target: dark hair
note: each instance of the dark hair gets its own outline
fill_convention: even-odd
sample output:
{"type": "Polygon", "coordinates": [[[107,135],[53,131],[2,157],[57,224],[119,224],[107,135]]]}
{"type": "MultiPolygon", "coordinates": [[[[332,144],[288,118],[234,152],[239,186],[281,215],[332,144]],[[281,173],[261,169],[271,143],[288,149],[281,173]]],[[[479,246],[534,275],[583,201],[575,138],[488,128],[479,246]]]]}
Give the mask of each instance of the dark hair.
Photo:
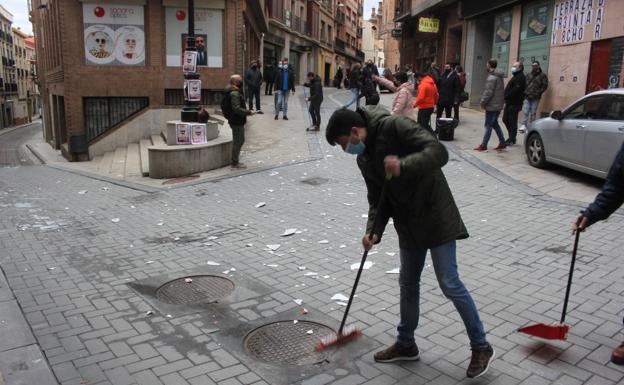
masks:
{"type": "Polygon", "coordinates": [[[407,73],[402,71],[398,71],[394,76],[398,83],[402,84],[408,81],[407,73]]]}
{"type": "Polygon", "coordinates": [[[210,115],[209,115],[208,111],[202,108],[198,113],[198,118],[197,116],[198,122],[199,123],[207,123],[209,119],[210,115]]]}
{"type": "Polygon", "coordinates": [[[457,65],[455,68],[457,72],[463,72],[463,67],[461,65],[457,65]]]}
{"type": "Polygon", "coordinates": [[[491,68],[497,68],[497,60],[492,58],[493,59],[489,59],[487,63],[490,67],[491,68]]]}
{"type": "Polygon", "coordinates": [[[349,136],[352,127],[364,127],[365,123],[364,120],[360,114],[346,108],[340,108],[332,114],[326,128],[326,139],[330,145],[334,146],[338,137],[343,136],[349,136]]]}
{"type": "Polygon", "coordinates": [[[417,79],[425,76],[426,74],[422,72],[418,71],[417,70],[414,74],[414,78],[417,79]]]}
{"type": "Polygon", "coordinates": [[[535,60],[531,63],[533,64],[537,64],[539,67],[540,63],[538,60],[535,60]]]}
{"type": "Polygon", "coordinates": [[[315,75],[315,73],[313,72],[308,72],[307,75],[307,77],[314,77],[315,75]]]}

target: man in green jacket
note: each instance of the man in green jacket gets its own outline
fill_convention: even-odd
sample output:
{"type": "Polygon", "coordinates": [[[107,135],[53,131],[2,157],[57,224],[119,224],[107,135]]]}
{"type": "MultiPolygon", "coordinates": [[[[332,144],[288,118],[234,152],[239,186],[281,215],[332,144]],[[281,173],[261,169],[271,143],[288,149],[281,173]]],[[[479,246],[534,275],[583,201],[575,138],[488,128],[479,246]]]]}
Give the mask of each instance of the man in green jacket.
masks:
{"type": "Polygon", "coordinates": [[[426,129],[413,120],[400,116],[392,116],[383,106],[367,106],[356,111],[342,109],[335,111],[327,125],[326,138],[331,145],[339,144],[345,152],[357,155],[357,163],[367,185],[369,208],[367,230],[362,242],[365,249],[370,250],[380,239],[391,216],[399,239],[401,265],[399,278],[400,292],[400,318],[396,342],[390,347],[375,354],[374,359],[378,362],[389,362],[419,359],[419,351],[413,337],[419,318],[420,279],[428,249],[431,253],[433,266],[440,286],[445,296],[453,302],[463,321],[469,337],[472,351],[472,358],[467,371],[467,376],[473,378],[484,374],[494,356],[494,351],[488,342],[476,306],[469,293],[459,278],[456,263],[456,240],[467,238],[468,234],[441,168],[448,162],[448,153],[444,146],[426,129]],[[393,176],[387,183],[386,197],[381,208],[377,211],[386,172],[393,176]],[[378,215],[378,227],[373,229],[373,222],[378,215]]]}
{"type": "Polygon", "coordinates": [[[225,90],[224,98],[221,106],[223,114],[231,128],[233,137],[232,142],[232,156],[231,167],[235,169],[240,169],[247,168],[245,164],[239,161],[240,152],[245,140],[244,132],[247,116],[255,114],[246,108],[245,100],[241,90],[243,83],[241,76],[237,74],[233,74],[230,79],[230,85],[225,90]]]}

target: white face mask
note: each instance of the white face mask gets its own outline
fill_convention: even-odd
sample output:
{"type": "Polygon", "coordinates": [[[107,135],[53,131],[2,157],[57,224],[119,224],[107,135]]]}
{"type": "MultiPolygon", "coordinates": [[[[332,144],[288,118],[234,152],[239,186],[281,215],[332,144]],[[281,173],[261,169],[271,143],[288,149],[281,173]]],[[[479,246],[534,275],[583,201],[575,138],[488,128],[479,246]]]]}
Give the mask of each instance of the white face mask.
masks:
{"type": "Polygon", "coordinates": [[[511,70],[512,73],[516,73],[518,71],[517,67],[513,66],[512,65],[511,70]]]}

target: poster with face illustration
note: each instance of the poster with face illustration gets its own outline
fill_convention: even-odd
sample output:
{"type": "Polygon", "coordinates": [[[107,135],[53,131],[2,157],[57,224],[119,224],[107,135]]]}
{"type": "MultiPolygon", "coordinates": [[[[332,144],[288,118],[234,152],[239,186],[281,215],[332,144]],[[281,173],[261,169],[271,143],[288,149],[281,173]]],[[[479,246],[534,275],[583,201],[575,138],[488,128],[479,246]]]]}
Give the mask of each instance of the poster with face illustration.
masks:
{"type": "Polygon", "coordinates": [[[143,6],[111,4],[83,3],[84,36],[85,56],[86,64],[103,65],[145,65],[145,58],[144,11],[143,6]]]}
{"type": "Polygon", "coordinates": [[[190,125],[187,123],[177,123],[176,126],[176,143],[179,144],[190,144],[191,142],[190,129],[190,125]]]}
{"type": "MultiPolygon", "coordinates": [[[[194,12],[194,36],[196,37],[197,63],[198,68],[205,67],[218,68],[223,66],[223,52],[224,42],[228,39],[225,37],[224,20],[224,9],[215,9],[195,7],[194,12]]],[[[186,8],[182,7],[165,7],[165,29],[166,65],[172,67],[179,67],[184,65],[184,53],[186,45],[186,39],[188,31],[188,17],[186,8]]]]}
{"type": "Polygon", "coordinates": [[[192,134],[191,140],[192,144],[203,144],[207,142],[206,139],[206,124],[200,123],[194,123],[192,124],[191,125],[191,136],[192,134]]]}
{"type": "Polygon", "coordinates": [[[197,102],[201,101],[201,80],[185,80],[185,84],[184,87],[185,91],[185,95],[188,101],[197,101],[197,102]]]}
{"type": "Polygon", "coordinates": [[[197,56],[197,52],[195,51],[184,51],[183,72],[186,73],[192,73],[196,72],[197,56]]]}

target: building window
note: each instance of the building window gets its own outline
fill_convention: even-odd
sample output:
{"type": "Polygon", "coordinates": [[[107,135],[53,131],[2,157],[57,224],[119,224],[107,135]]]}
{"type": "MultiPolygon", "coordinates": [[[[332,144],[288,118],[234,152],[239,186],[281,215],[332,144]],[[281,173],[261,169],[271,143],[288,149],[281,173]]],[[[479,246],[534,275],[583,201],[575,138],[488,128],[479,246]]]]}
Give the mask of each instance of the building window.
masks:
{"type": "MultiPolygon", "coordinates": [[[[198,51],[198,58],[197,65],[206,67],[215,68],[223,67],[223,11],[217,9],[195,8],[195,28],[196,44],[198,51]]],[[[182,51],[186,44],[188,24],[186,9],[179,8],[167,7],[165,19],[166,21],[166,65],[172,67],[180,67],[182,64],[182,51]]]]}
{"type": "Polygon", "coordinates": [[[90,141],[142,110],[148,107],[149,101],[147,97],[87,97],[83,98],[84,104],[84,117],[87,140],[90,141]]]}

